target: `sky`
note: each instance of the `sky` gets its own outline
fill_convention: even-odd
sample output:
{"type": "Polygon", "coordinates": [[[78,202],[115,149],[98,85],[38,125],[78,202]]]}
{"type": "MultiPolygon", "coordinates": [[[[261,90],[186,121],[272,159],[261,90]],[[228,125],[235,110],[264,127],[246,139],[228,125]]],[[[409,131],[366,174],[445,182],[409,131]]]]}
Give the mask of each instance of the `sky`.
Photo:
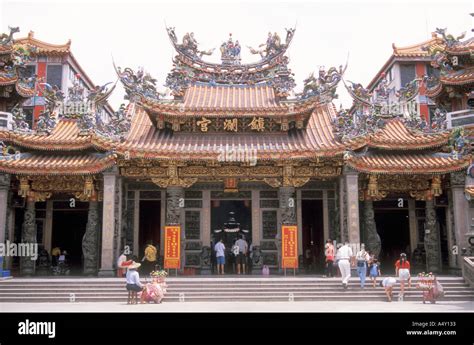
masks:
{"type": "MultiPolygon", "coordinates": [[[[448,28],[448,32],[457,35],[467,30],[467,37],[473,37],[474,19],[468,14],[474,12],[474,1],[465,0],[425,1],[418,0],[378,1],[342,1],[338,0],[302,1],[165,1],[112,1],[108,0],[62,1],[22,1],[0,0],[0,32],[8,32],[8,26],[19,26],[21,31],[15,37],[25,37],[31,29],[36,38],[54,44],[62,44],[72,39],[71,49],[79,63],[94,82],[101,85],[117,79],[112,61],[122,67],[142,67],[158,80],[159,91],[166,91],[164,85],[166,76],[172,67],[172,59],[175,53],[166,33],[165,25],[175,27],[179,41],[186,32],[193,32],[201,50],[216,48],[232,34],[242,45],[242,63],[258,60],[248,52],[247,46],[255,47],[265,42],[268,32],[278,32],[281,38],[286,36],[285,28],[296,27],[296,31],[292,44],[287,53],[290,59],[289,66],[294,73],[298,92],[302,89],[303,81],[312,71],[318,71],[320,66],[330,67],[348,63],[345,79],[367,85],[392,54],[392,42],[399,46],[412,45],[429,39],[436,27],[448,28]]],[[[339,98],[334,101],[337,107],[341,103],[348,108],[352,102],[341,84],[338,89],[339,98]]],[[[120,85],[109,100],[115,109],[123,102],[124,91],[120,85]]],[[[219,61],[220,55],[217,48],[213,56],[206,58],[210,61],[219,61]]]]}

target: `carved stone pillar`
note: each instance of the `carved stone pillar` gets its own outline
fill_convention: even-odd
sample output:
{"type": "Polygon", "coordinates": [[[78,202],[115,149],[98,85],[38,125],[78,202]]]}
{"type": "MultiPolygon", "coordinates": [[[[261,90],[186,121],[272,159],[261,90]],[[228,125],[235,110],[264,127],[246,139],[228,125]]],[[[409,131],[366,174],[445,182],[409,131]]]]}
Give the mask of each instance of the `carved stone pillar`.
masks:
{"type": "Polygon", "coordinates": [[[184,204],[184,188],[179,186],[169,186],[166,190],[166,194],[167,198],[166,203],[166,225],[181,225],[181,231],[181,269],[183,269],[185,265],[185,250],[186,244],[185,233],[183,227],[183,221],[182,223],[184,204]]]}
{"type": "MultiPolygon", "coordinates": [[[[469,204],[465,196],[465,182],[466,176],[464,172],[451,173],[451,180],[452,200],[451,200],[453,208],[454,226],[455,242],[459,249],[459,253],[461,253],[462,249],[468,247],[466,235],[468,234],[470,227],[469,204]]],[[[457,262],[458,267],[461,267],[462,258],[459,254],[457,262]]]]}
{"type": "Polygon", "coordinates": [[[8,195],[10,184],[10,175],[6,174],[0,174],[0,243],[4,243],[6,237],[7,219],[8,199],[8,195]]]}
{"type": "Polygon", "coordinates": [[[103,204],[102,229],[101,265],[99,273],[99,276],[114,276],[114,268],[113,268],[115,260],[114,253],[114,239],[116,223],[115,219],[116,215],[115,198],[116,200],[117,173],[114,169],[103,173],[104,179],[103,204]]]}
{"type": "Polygon", "coordinates": [[[89,203],[88,218],[85,233],[82,240],[82,248],[84,260],[84,264],[83,271],[85,275],[96,275],[98,268],[98,239],[99,221],[98,202],[95,200],[91,200],[89,203]]]}
{"type": "Polygon", "coordinates": [[[436,225],[436,213],[433,200],[426,200],[426,211],[425,226],[424,243],[426,255],[426,268],[428,272],[433,272],[435,273],[440,272],[441,268],[440,237],[440,235],[436,225]]]}
{"type": "Polygon", "coordinates": [[[346,171],[344,174],[346,195],[347,211],[347,218],[348,240],[351,243],[360,243],[360,235],[359,212],[359,198],[358,177],[358,173],[353,171],[346,171]]]}
{"type": "Polygon", "coordinates": [[[295,187],[289,186],[279,187],[279,195],[280,215],[281,221],[278,227],[277,231],[276,240],[276,244],[278,252],[278,263],[279,269],[281,266],[281,248],[282,244],[281,231],[281,225],[297,225],[296,210],[296,204],[295,187]]]}
{"type": "Polygon", "coordinates": [[[381,250],[381,241],[380,237],[377,232],[374,214],[373,201],[367,198],[364,202],[364,223],[366,234],[366,238],[365,242],[367,249],[378,258],[381,250]]]}
{"type": "MultiPolygon", "coordinates": [[[[26,204],[26,209],[24,213],[24,221],[22,227],[22,235],[21,242],[26,243],[30,246],[37,243],[36,213],[35,210],[35,199],[32,197],[28,197],[26,204]]],[[[20,259],[20,274],[24,276],[29,276],[34,275],[35,271],[36,262],[31,257],[23,256],[20,259]]]]}

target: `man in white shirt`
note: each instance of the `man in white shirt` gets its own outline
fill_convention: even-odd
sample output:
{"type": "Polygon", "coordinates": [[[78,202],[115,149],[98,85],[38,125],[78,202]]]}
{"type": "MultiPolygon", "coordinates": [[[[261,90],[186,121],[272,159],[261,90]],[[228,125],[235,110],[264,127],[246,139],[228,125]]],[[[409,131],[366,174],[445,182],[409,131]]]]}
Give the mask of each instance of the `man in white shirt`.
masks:
{"type": "Polygon", "coordinates": [[[217,273],[221,272],[221,274],[224,274],[225,256],[225,246],[222,239],[220,239],[218,243],[215,245],[214,249],[216,253],[217,265],[217,273]]]}
{"type": "Polygon", "coordinates": [[[237,256],[237,273],[240,274],[241,272],[241,264],[243,268],[242,272],[245,274],[245,265],[246,257],[248,249],[248,245],[243,236],[235,242],[239,249],[239,252],[237,256]]]}
{"type": "Polygon", "coordinates": [[[340,270],[341,274],[343,289],[347,289],[349,280],[351,275],[351,260],[353,256],[352,250],[349,246],[349,242],[345,242],[345,243],[342,247],[338,249],[336,256],[338,261],[338,266],[340,270]]]}

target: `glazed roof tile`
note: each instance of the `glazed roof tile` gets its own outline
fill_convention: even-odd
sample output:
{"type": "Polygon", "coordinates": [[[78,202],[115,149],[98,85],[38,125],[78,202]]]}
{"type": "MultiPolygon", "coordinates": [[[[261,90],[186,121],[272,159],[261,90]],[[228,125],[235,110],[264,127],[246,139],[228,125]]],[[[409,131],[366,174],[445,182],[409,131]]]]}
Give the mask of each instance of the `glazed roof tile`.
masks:
{"type": "Polygon", "coordinates": [[[471,158],[467,156],[460,159],[455,159],[449,155],[424,153],[405,153],[401,154],[381,153],[376,154],[354,155],[349,157],[346,162],[351,167],[359,172],[379,174],[441,174],[459,171],[466,168],[470,164],[471,158]]]}

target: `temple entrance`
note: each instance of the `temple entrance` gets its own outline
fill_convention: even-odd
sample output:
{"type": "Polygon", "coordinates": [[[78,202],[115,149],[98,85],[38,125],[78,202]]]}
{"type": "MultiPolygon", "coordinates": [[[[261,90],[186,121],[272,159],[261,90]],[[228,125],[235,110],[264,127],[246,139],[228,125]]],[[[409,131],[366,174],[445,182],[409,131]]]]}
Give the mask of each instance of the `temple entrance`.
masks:
{"type": "Polygon", "coordinates": [[[383,274],[394,274],[394,264],[399,257],[400,253],[404,252],[410,256],[410,241],[409,220],[408,209],[377,209],[375,212],[375,220],[378,233],[381,239],[381,251],[379,257],[381,264],[381,269],[383,274]]]}
{"type": "Polygon", "coordinates": [[[151,244],[155,246],[160,253],[161,237],[161,200],[140,200],[139,209],[139,253],[134,253],[140,261],[143,257],[146,245],[151,244]]]}
{"type": "Polygon", "coordinates": [[[324,273],[324,264],[325,260],[324,253],[324,243],[323,204],[322,200],[302,200],[302,239],[303,247],[304,267],[306,273],[324,273]]]}
{"type": "Polygon", "coordinates": [[[82,274],[83,261],[84,259],[82,249],[82,240],[86,230],[88,214],[87,209],[76,209],[58,210],[54,209],[53,213],[51,247],[53,249],[59,247],[63,251],[67,251],[66,259],[67,264],[70,270],[70,275],[78,275],[82,274]]]}
{"type": "MultiPolygon", "coordinates": [[[[231,252],[231,249],[237,239],[242,236],[244,237],[250,247],[252,239],[251,216],[251,200],[212,200],[211,217],[211,235],[212,247],[222,238],[226,249],[225,273],[230,274],[234,274],[237,272],[235,255],[231,252]]],[[[249,264],[248,266],[249,257],[247,252],[247,262],[246,269],[249,273],[249,264]]],[[[215,261],[215,251],[212,249],[213,266],[215,261]]]]}

